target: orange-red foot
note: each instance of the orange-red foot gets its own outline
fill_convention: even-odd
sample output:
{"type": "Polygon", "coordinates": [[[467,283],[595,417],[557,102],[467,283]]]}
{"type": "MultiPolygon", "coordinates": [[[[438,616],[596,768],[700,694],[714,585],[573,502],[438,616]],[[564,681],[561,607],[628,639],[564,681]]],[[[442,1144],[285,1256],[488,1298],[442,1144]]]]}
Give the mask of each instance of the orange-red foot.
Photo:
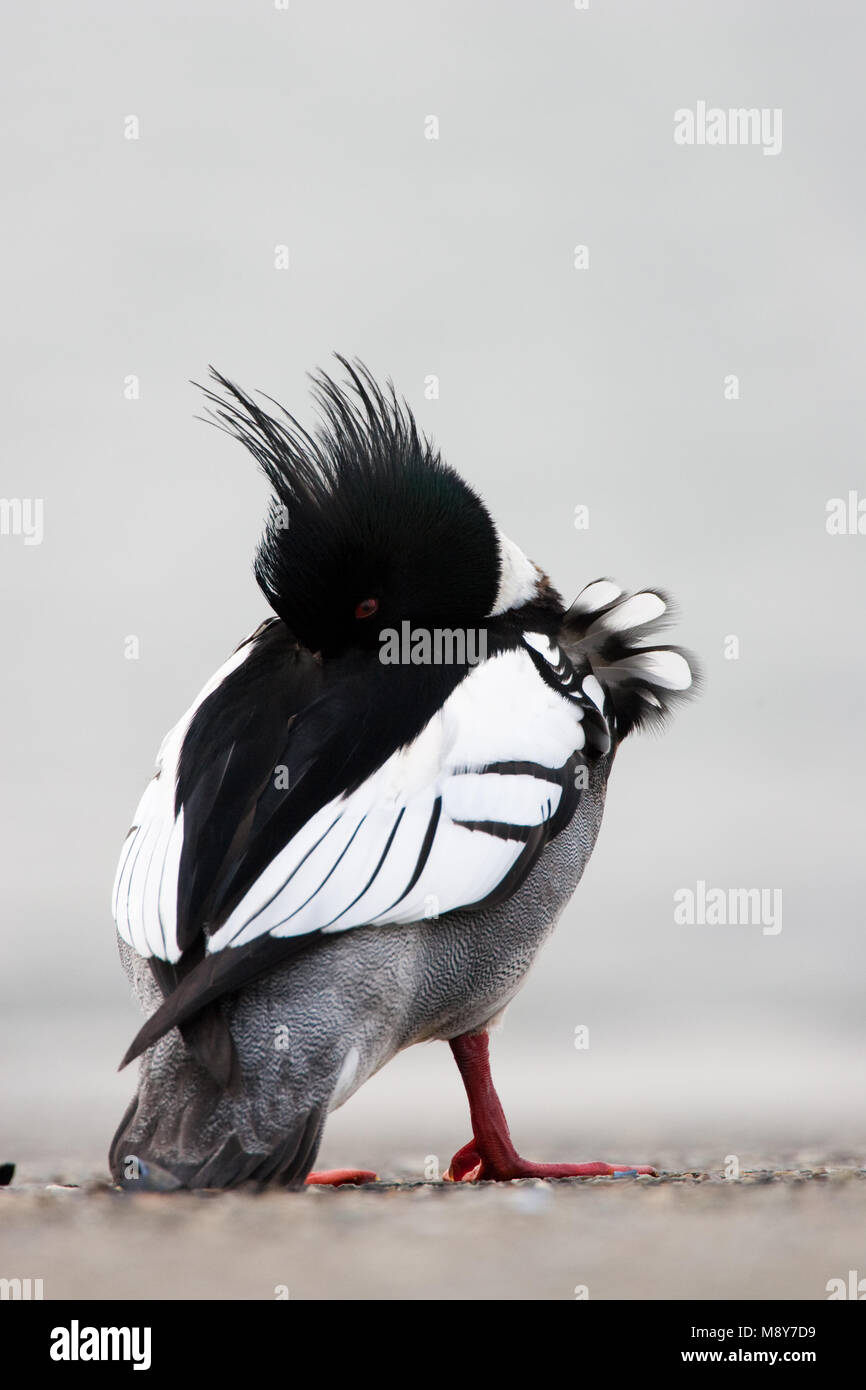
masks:
{"type": "Polygon", "coordinates": [[[449,1041],[466,1089],[474,1138],[454,1155],[445,1180],[466,1182],[487,1180],[500,1181],[523,1178],[556,1178],[631,1175],[655,1175],[655,1170],[648,1166],[614,1165],[599,1162],[580,1164],[540,1164],[523,1159],[513,1145],[504,1113],[492,1081],[489,1059],[489,1042],[486,1030],[476,1033],[465,1033],[449,1041]]]}
{"type": "Polygon", "coordinates": [[[326,1170],[310,1173],[305,1180],[305,1185],[322,1185],[337,1186],[347,1184],[362,1184],[376,1181],[378,1176],[375,1172],[367,1170],[337,1169],[339,1170],[326,1170]]]}
{"type": "Polygon", "coordinates": [[[446,1181],[461,1182],[484,1181],[505,1181],[518,1178],[551,1178],[611,1176],[619,1173],[631,1175],[656,1175],[656,1170],[650,1166],[614,1165],[602,1162],[593,1162],[581,1164],[544,1164],[526,1160],[516,1154],[503,1154],[492,1159],[482,1158],[473,1139],[454,1155],[445,1177],[446,1181]]]}

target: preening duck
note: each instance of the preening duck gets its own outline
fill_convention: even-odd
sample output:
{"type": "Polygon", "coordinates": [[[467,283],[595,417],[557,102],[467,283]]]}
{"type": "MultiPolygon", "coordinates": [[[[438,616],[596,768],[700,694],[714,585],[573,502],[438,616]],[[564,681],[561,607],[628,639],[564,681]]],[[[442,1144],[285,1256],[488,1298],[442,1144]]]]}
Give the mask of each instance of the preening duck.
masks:
{"type": "Polygon", "coordinates": [[[313,378],[320,419],[312,434],[267,397],[256,399],[216,372],[206,393],[212,420],[246,446],[265,474],[274,493],[254,572],[273,613],[237,648],[166,737],[121,852],[112,901],[122,960],[148,1016],[122,1063],[141,1057],[138,1091],[111,1145],[111,1171],[122,1185],[166,1188],[360,1181],[374,1174],[312,1172],[327,1115],[402,1049],[433,1038],[449,1042],[467,1089],[473,1137],[451,1162],[452,1180],[584,1176],[645,1167],[602,1163],[538,1164],[519,1157],[489,1073],[488,1025],[508,1005],[580,879],[598,833],[608,775],[618,746],[635,728],[659,722],[694,686],[693,663],[682,650],[657,641],[670,605],[661,592],[624,593],[609,579],[594,581],[568,609],[548,578],[497,528],[483,502],[418,431],[410,409],[360,365],[342,360],[345,384],[320,373],[313,378]]]}

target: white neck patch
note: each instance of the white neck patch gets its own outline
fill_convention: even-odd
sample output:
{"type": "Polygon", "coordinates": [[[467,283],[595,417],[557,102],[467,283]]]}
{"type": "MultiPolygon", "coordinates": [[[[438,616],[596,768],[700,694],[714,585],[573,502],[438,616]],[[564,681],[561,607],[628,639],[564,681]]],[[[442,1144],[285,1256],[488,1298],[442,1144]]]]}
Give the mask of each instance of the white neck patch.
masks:
{"type": "Polygon", "coordinates": [[[488,616],[494,617],[521,606],[534,597],[537,591],[540,578],[540,571],[509,538],[497,528],[500,558],[500,576],[499,587],[494,605],[488,616]]]}

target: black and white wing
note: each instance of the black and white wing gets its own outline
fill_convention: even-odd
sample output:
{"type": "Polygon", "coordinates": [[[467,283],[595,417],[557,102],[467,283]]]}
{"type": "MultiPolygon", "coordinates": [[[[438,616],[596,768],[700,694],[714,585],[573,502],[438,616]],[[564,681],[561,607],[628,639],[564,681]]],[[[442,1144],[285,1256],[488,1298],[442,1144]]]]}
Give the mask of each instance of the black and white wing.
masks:
{"type": "MultiPolygon", "coordinates": [[[[452,689],[408,740],[396,712],[413,701],[384,702],[378,697],[361,712],[344,691],[316,693],[315,672],[302,673],[315,698],[294,717],[251,706],[242,662],[232,666],[165,742],[162,770],[143,798],[119,868],[115,895],[117,931],[137,953],[176,963],[202,939],[205,951],[141,1031],[126,1061],[219,995],[247,981],[310,942],[315,935],[366,926],[412,922],[499,900],[516,889],[549,839],[572,818],[579,796],[577,767],[607,746],[600,689],[591,674],[581,677],[546,636],[528,633],[522,642],[451,678],[452,689]],[[244,686],[245,698],[235,702],[254,730],[270,730],[255,756],[217,706],[231,694],[232,684],[244,686]],[[197,778],[185,772],[186,745],[197,737],[206,751],[197,778]],[[169,765],[174,758],[180,770],[173,797],[169,765]],[[239,740],[243,751],[243,777],[236,775],[239,740]],[[201,853],[191,857],[186,848],[192,836],[201,853]],[[215,702],[208,738],[207,698],[215,702]],[[204,882],[199,859],[210,854],[204,882]],[[230,798],[221,797],[227,781],[235,787],[230,798]],[[193,894],[187,879],[198,874],[193,894]]],[[[273,699],[273,681],[259,688],[260,705],[273,699]]],[[[381,679],[420,680],[412,670],[381,679]]]]}
{"type": "Polygon", "coordinates": [[[283,938],[370,924],[405,923],[467,907],[490,897],[566,806],[572,811],[575,759],[583,744],[582,709],[540,682],[527,652],[517,649],[485,662],[468,675],[410,745],[400,748],[356,790],[327,803],[270,863],[207,944],[210,952],[245,944],[265,934],[283,938]]]}

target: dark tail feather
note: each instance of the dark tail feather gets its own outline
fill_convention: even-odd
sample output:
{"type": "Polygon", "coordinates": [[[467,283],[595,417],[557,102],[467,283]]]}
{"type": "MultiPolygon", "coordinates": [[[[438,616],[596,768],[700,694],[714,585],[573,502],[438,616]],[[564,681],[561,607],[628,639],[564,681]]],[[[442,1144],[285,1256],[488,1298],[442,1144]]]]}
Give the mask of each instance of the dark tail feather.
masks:
{"type": "Polygon", "coordinates": [[[260,1190],[272,1184],[297,1190],[301,1187],[315,1160],[327,1114],[326,1106],[317,1106],[292,1127],[287,1135],[268,1154],[248,1152],[236,1134],[231,1134],[216,1153],[192,1175],[187,1177],[185,1185],[191,1188],[231,1188],[253,1182],[260,1190]]]}
{"type": "Polygon", "coordinates": [[[133,1145],[124,1145],[123,1141],[134,1114],[134,1102],[126,1114],[112,1144],[110,1166],[116,1182],[128,1190],[169,1192],[181,1189],[230,1189],[249,1183],[261,1190],[272,1184],[293,1190],[302,1188],[316,1158],[327,1114],[326,1105],[316,1106],[295,1123],[270,1152],[249,1151],[236,1133],[231,1133],[214,1153],[199,1165],[179,1162],[173,1157],[159,1156],[155,1159],[150,1156],[151,1139],[141,1134],[133,1145]],[[133,1165],[128,1174],[127,1165],[133,1165]]]}
{"type": "Polygon", "coordinates": [[[239,1062],[229,1028],[217,1000],[179,1026],[185,1044],[194,1057],[203,1065],[217,1084],[223,1089],[228,1089],[239,1076],[239,1062]]]}
{"type": "MultiPolygon", "coordinates": [[[[221,1089],[227,1089],[239,1074],[239,1064],[229,1029],[218,1003],[214,1003],[180,1026],[180,1030],[189,1051],[206,1070],[221,1089]]],[[[169,997],[192,968],[191,964],[177,966],[153,957],[150,961],[150,968],[164,996],[169,997]]]]}

